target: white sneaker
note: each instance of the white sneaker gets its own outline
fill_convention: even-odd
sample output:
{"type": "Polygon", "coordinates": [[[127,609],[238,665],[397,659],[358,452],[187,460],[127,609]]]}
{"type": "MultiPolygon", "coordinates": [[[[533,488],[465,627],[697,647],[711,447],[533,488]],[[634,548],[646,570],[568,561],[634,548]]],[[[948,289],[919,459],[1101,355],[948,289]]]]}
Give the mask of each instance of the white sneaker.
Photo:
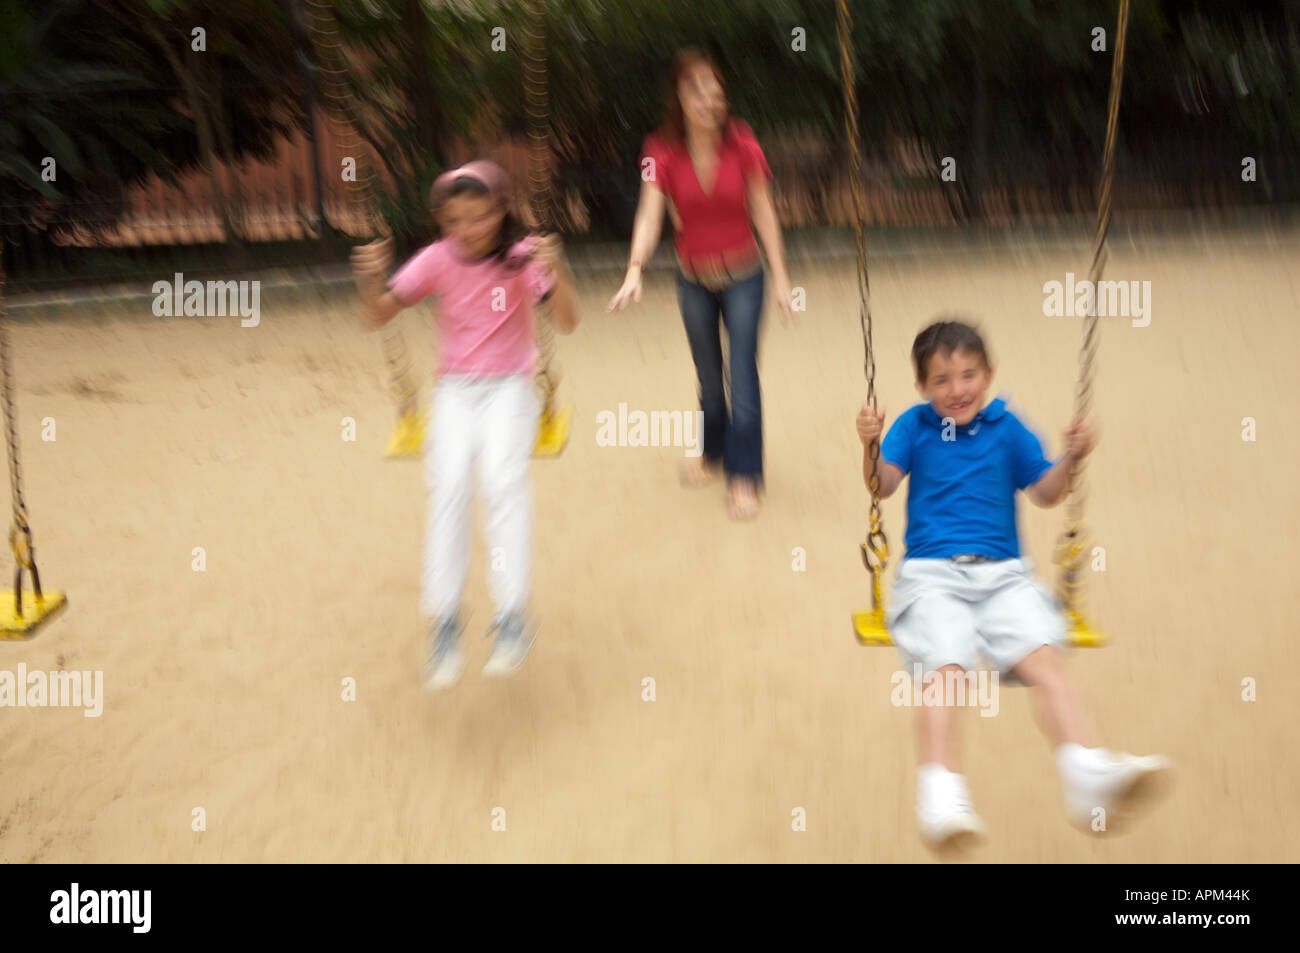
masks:
{"type": "Polygon", "coordinates": [[[465,666],[465,659],[459,645],[460,625],[454,617],[432,623],[429,633],[426,660],[423,671],[423,685],[429,691],[441,691],[451,688],[459,681],[465,666]]]}
{"type": "Polygon", "coordinates": [[[919,829],[923,840],[934,849],[967,847],[978,841],[986,830],[981,819],[975,812],[969,790],[963,776],[945,769],[939,765],[923,765],[918,777],[916,810],[919,829]]]}
{"type": "Polygon", "coordinates": [[[535,631],[527,625],[525,618],[521,613],[512,613],[495,620],[489,634],[494,630],[498,633],[491,655],[483,669],[483,675],[487,677],[504,677],[512,674],[520,668],[529,654],[536,637],[535,631]]]}
{"type": "Polygon", "coordinates": [[[1171,763],[1163,756],[1137,756],[1100,749],[1088,749],[1066,744],[1058,754],[1058,763],[1061,772],[1067,816],[1071,823],[1087,831],[1101,833],[1112,830],[1130,820],[1166,786],[1171,763]]]}

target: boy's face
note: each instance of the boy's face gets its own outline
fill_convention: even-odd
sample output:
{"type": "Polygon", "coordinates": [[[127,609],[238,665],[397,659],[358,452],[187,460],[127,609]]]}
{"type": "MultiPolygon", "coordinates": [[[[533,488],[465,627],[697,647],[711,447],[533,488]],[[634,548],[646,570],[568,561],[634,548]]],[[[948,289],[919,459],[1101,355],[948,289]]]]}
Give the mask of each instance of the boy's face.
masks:
{"type": "Polygon", "coordinates": [[[446,234],[459,239],[466,255],[471,258],[481,258],[493,251],[505,212],[503,205],[491,196],[458,195],[445,200],[440,212],[441,224],[446,234]]]}
{"type": "Polygon", "coordinates": [[[986,366],[979,355],[959,348],[949,353],[936,352],[929,358],[925,381],[917,381],[918,391],[928,400],[941,417],[953,419],[958,427],[969,425],[983,406],[985,393],[993,380],[994,370],[986,366]]]}

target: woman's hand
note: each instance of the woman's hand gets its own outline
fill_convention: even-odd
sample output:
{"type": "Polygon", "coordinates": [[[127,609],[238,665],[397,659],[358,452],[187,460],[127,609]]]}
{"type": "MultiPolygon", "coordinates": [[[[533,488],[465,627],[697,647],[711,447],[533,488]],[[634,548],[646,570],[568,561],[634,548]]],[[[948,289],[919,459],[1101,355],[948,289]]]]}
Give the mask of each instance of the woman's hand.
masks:
{"type": "Polygon", "coordinates": [[[773,277],[773,295],[784,325],[797,324],[792,305],[792,288],[788,275],[781,274],[773,277]]]}
{"type": "Polygon", "coordinates": [[[639,266],[635,265],[629,268],[624,281],[618,292],[611,299],[607,307],[607,313],[623,310],[631,300],[640,303],[642,296],[642,272],[639,266]]]}

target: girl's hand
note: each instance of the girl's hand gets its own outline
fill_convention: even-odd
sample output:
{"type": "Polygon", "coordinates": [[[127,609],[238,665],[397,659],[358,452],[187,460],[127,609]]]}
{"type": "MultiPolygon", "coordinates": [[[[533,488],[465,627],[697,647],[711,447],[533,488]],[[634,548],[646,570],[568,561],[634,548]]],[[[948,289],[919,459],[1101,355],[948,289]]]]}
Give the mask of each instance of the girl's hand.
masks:
{"type": "Polygon", "coordinates": [[[773,278],[773,293],[783,324],[788,325],[792,323],[797,324],[792,307],[792,288],[788,276],[783,275],[773,278]]]}
{"type": "Polygon", "coordinates": [[[868,447],[881,436],[885,414],[883,410],[877,412],[873,410],[869,404],[864,404],[859,413],[856,422],[858,434],[864,446],[868,447]]]}
{"type": "Polygon", "coordinates": [[[639,266],[634,266],[628,271],[622,286],[619,290],[611,299],[607,307],[607,313],[623,310],[630,301],[640,302],[642,295],[642,274],[639,266]]]}
{"type": "Polygon", "coordinates": [[[564,265],[563,244],[559,235],[552,233],[539,238],[532,253],[534,259],[553,274],[558,273],[564,265]]]}
{"type": "Polygon", "coordinates": [[[391,237],[363,245],[354,247],[351,254],[352,268],[357,281],[362,285],[371,286],[386,277],[392,267],[393,255],[393,241],[391,237]]]}
{"type": "Polygon", "coordinates": [[[1089,454],[1096,444],[1096,434],[1086,420],[1079,420],[1075,419],[1065,431],[1065,451],[1068,458],[1075,460],[1081,460],[1089,454]]]}

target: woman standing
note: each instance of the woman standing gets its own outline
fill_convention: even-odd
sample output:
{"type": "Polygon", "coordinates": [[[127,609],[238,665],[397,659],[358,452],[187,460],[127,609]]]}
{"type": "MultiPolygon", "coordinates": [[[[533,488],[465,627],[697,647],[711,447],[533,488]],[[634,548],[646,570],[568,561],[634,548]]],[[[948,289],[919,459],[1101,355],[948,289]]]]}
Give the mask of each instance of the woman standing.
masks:
{"type": "Polygon", "coordinates": [[[607,308],[612,312],[642,298],[642,272],[659,241],[666,204],[676,227],[679,302],[697,373],[704,421],[702,456],[686,460],[682,479],[691,487],[711,483],[714,468],[721,463],[728,482],[729,511],[734,519],[755,517],[763,474],[762,419],[757,354],[765,281],[762,260],[753,231],[760,236],[771,267],[775,300],[784,318],[791,317],[791,289],[770,185],[771,171],[751,128],[741,120],[730,117],[724,84],[716,64],[703,52],[689,48],[678,53],[673,65],[667,118],[659,131],[646,138],[641,159],[642,184],[626,278],[607,308]],[[731,406],[728,411],[719,316],[728,333],[731,406]]]}

